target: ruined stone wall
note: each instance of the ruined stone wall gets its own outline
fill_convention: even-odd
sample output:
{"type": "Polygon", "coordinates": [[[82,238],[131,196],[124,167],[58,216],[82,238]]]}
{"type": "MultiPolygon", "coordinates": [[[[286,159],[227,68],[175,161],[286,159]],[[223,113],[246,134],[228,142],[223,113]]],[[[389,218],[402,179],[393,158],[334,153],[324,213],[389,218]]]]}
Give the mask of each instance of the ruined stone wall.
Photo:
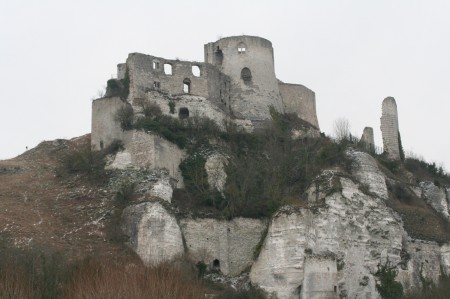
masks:
{"type": "Polygon", "coordinates": [[[279,82],[278,85],[281,95],[283,103],[285,106],[285,113],[295,113],[299,118],[304,120],[308,122],[319,129],[319,125],[317,117],[316,109],[315,94],[313,91],[302,85],[296,84],[290,84],[279,82]]]}
{"type": "Polygon", "coordinates": [[[165,92],[172,94],[185,94],[183,87],[183,82],[186,78],[190,80],[190,94],[202,96],[206,98],[209,97],[207,77],[208,68],[206,68],[204,63],[173,60],[168,60],[163,58],[137,53],[132,53],[128,55],[127,63],[130,79],[130,102],[137,98],[145,98],[146,91],[157,88],[165,92]],[[165,74],[164,67],[165,63],[172,66],[172,75],[165,74]],[[193,65],[199,67],[200,71],[200,76],[196,77],[193,73],[192,69],[193,65]],[[155,82],[159,82],[159,87],[155,87],[155,82]]]}
{"type": "Polygon", "coordinates": [[[226,275],[238,275],[253,262],[253,255],[256,245],[260,242],[263,233],[266,228],[266,222],[258,219],[236,218],[230,221],[224,221],[213,219],[180,219],[180,225],[186,242],[186,246],[189,254],[195,259],[201,260],[213,266],[215,260],[219,260],[221,272],[226,275]]]}
{"type": "Polygon", "coordinates": [[[124,150],[117,153],[114,161],[108,167],[122,169],[130,167],[135,168],[161,169],[162,168],[169,170],[169,175],[177,181],[177,188],[183,188],[183,178],[179,166],[180,162],[185,158],[185,152],[181,150],[175,145],[161,137],[141,131],[133,130],[123,132],[122,140],[124,146],[124,150]]]}
{"type": "Polygon", "coordinates": [[[108,146],[115,140],[121,140],[123,137],[123,132],[119,123],[114,119],[118,110],[126,105],[119,97],[112,97],[110,98],[103,98],[97,99],[92,102],[91,147],[96,150],[99,150],[108,146]]]}
{"type": "Polygon", "coordinates": [[[117,65],[117,79],[119,79],[120,80],[125,78],[126,74],[127,67],[126,63],[122,63],[117,65]]]}
{"type": "Polygon", "coordinates": [[[218,106],[213,103],[207,99],[203,97],[199,96],[187,95],[177,96],[175,100],[171,100],[175,105],[173,115],[170,111],[169,100],[156,91],[151,91],[147,93],[147,100],[151,103],[155,103],[160,107],[163,114],[177,118],[179,117],[180,109],[188,109],[190,118],[195,116],[208,118],[214,121],[218,125],[220,129],[225,130],[225,122],[229,120],[229,115],[218,106]]]}
{"type": "Polygon", "coordinates": [[[263,38],[251,36],[235,36],[221,39],[213,43],[205,44],[205,62],[215,65],[225,74],[231,78],[231,107],[232,111],[236,117],[258,121],[270,119],[269,106],[272,106],[280,112],[284,112],[284,108],[282,103],[274,68],[273,48],[271,42],[263,38]],[[251,76],[245,75],[244,68],[248,69],[251,76]]]}
{"type": "Polygon", "coordinates": [[[361,141],[370,149],[374,148],[375,144],[374,139],[374,135],[373,128],[371,127],[365,127],[362,134],[361,141]]]}
{"type": "Polygon", "coordinates": [[[329,299],[338,299],[337,288],[338,282],[336,261],[334,257],[324,256],[309,256],[305,259],[304,268],[304,278],[301,290],[301,298],[316,299],[326,298],[329,299]]]}
{"type": "Polygon", "coordinates": [[[381,128],[384,150],[387,154],[389,159],[396,160],[400,160],[399,137],[399,130],[397,108],[395,100],[393,97],[388,97],[383,100],[382,107],[381,128]]]}
{"type": "Polygon", "coordinates": [[[205,64],[204,66],[206,70],[208,82],[208,92],[209,96],[208,100],[229,115],[231,112],[231,105],[230,107],[231,99],[231,95],[230,91],[231,85],[231,81],[230,77],[226,75],[219,71],[217,67],[209,64],[205,64]]]}

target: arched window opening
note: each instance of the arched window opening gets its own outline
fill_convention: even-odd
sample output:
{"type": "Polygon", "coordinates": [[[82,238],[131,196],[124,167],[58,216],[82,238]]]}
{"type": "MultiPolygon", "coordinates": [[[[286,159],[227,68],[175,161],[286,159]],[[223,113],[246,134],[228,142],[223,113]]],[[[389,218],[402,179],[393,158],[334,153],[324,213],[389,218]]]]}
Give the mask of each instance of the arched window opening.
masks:
{"type": "Polygon", "coordinates": [[[213,270],[220,271],[220,261],[218,259],[214,259],[212,265],[213,270]]]}
{"type": "Polygon", "coordinates": [[[244,81],[245,82],[250,82],[252,80],[252,76],[251,72],[249,68],[246,67],[241,70],[241,77],[244,81]]]}
{"type": "Polygon", "coordinates": [[[192,68],[192,74],[196,77],[200,77],[201,75],[200,67],[196,65],[193,65],[192,68]]]}
{"type": "Polygon", "coordinates": [[[184,107],[181,107],[179,110],[179,118],[181,119],[185,119],[189,117],[189,112],[188,108],[184,107]]]}
{"type": "Polygon", "coordinates": [[[154,60],[153,63],[153,69],[159,69],[160,67],[160,62],[156,60],[154,60]]]}
{"type": "Polygon", "coordinates": [[[222,50],[217,47],[217,50],[215,52],[215,61],[216,65],[222,65],[223,59],[223,54],[222,50]]]}
{"type": "Polygon", "coordinates": [[[100,142],[100,149],[103,150],[104,148],[104,144],[102,140],[100,142]]]}
{"type": "Polygon", "coordinates": [[[183,89],[184,93],[190,93],[191,91],[191,80],[189,78],[185,78],[183,81],[183,89]]]}
{"type": "Polygon", "coordinates": [[[170,64],[166,64],[168,63],[164,64],[164,73],[167,75],[172,75],[172,65],[170,64]]]}
{"type": "Polygon", "coordinates": [[[240,43],[238,46],[238,54],[245,54],[246,50],[246,45],[244,43],[240,43]]]}

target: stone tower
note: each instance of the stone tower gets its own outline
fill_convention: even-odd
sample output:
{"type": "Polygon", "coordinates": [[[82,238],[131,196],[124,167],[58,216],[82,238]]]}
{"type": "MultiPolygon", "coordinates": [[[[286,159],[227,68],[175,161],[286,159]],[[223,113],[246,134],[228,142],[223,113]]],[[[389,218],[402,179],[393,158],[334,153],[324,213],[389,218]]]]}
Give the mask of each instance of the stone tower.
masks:
{"type": "Polygon", "coordinates": [[[231,78],[230,92],[231,96],[230,100],[231,110],[236,117],[248,119],[253,121],[262,121],[270,119],[269,107],[272,106],[280,112],[284,112],[283,104],[274,70],[274,56],[271,42],[261,37],[249,36],[235,36],[223,38],[213,43],[209,43],[204,46],[205,62],[212,64],[218,67],[220,71],[227,75],[231,78]]]}
{"type": "Polygon", "coordinates": [[[371,127],[365,127],[362,135],[361,140],[365,145],[369,149],[373,149],[375,144],[374,139],[374,135],[373,128],[371,127]]]}
{"type": "Polygon", "coordinates": [[[388,97],[383,100],[382,107],[381,128],[384,150],[387,154],[387,158],[394,160],[400,160],[399,137],[398,115],[397,110],[397,106],[394,97],[388,97]]]}

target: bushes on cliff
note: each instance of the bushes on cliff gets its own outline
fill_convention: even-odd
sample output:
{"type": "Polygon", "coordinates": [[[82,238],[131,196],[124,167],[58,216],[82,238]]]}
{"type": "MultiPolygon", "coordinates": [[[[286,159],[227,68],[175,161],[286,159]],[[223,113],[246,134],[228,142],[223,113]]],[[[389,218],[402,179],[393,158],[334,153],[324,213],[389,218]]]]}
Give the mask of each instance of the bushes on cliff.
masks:
{"type": "Polygon", "coordinates": [[[105,166],[106,162],[105,159],[106,155],[114,153],[121,149],[123,146],[120,141],[114,141],[108,147],[98,151],[92,150],[90,142],[77,148],[72,149],[61,158],[61,166],[57,171],[59,175],[68,174],[81,174],[93,181],[101,181],[106,178],[105,166]]]}
{"type": "Polygon", "coordinates": [[[383,299],[397,299],[402,297],[403,293],[403,285],[399,282],[395,281],[397,274],[396,266],[390,264],[389,259],[383,264],[378,265],[378,271],[374,274],[378,279],[376,286],[378,292],[383,299]]]}
{"type": "Polygon", "coordinates": [[[430,163],[418,158],[408,157],[410,158],[406,158],[404,164],[406,169],[414,174],[414,176],[421,180],[436,181],[437,185],[441,184],[450,184],[450,175],[446,174],[442,166],[437,166],[435,162],[430,163]]]}
{"type": "Polygon", "coordinates": [[[147,131],[151,131],[162,136],[166,139],[176,144],[183,149],[185,148],[193,152],[200,144],[208,144],[208,138],[216,136],[219,131],[214,121],[206,118],[196,117],[192,117],[182,120],[174,118],[172,116],[162,115],[154,115],[147,117],[140,118],[134,125],[133,128],[138,129],[142,129],[147,131]]]}
{"type": "MultiPolygon", "coordinates": [[[[231,218],[240,216],[253,218],[268,217],[282,205],[295,199],[300,203],[300,197],[316,176],[325,168],[340,165],[345,168],[348,164],[345,154],[345,145],[337,144],[326,138],[303,139],[293,140],[290,135],[295,117],[291,115],[287,116],[274,112],[274,126],[270,129],[251,134],[243,132],[232,125],[227,126],[227,131],[212,134],[220,148],[228,158],[228,163],[226,167],[227,180],[222,194],[212,191],[207,184],[207,175],[204,169],[205,158],[195,158],[196,154],[190,156],[180,167],[184,175],[188,201],[192,204],[188,209],[200,210],[202,206],[214,207],[217,217],[231,218]]],[[[186,199],[177,191],[174,201],[182,205],[186,203],[186,199]]],[[[204,148],[208,148],[208,141],[202,143],[204,148]]],[[[214,212],[208,209],[208,213],[214,212]]]]}

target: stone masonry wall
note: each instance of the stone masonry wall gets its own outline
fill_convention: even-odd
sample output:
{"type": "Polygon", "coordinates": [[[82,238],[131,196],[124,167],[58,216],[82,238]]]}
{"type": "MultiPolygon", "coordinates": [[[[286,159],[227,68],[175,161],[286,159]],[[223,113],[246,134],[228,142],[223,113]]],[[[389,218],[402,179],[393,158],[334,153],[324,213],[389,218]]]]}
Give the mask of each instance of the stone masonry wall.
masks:
{"type": "Polygon", "coordinates": [[[124,135],[119,123],[115,120],[115,116],[118,110],[126,105],[119,97],[113,97],[109,98],[103,98],[97,99],[92,102],[92,117],[91,140],[92,149],[99,150],[108,146],[115,140],[121,140],[124,135]]]}
{"type": "Polygon", "coordinates": [[[215,65],[222,72],[231,78],[231,107],[232,111],[237,118],[243,118],[258,121],[271,119],[268,106],[272,106],[280,112],[285,112],[278,87],[278,82],[275,75],[274,64],[273,50],[271,42],[263,38],[252,36],[234,36],[223,38],[213,43],[209,43],[205,45],[205,62],[215,65]],[[247,81],[242,78],[242,72],[245,67],[251,71],[251,79],[247,81]],[[223,59],[217,60],[217,51],[223,54],[223,59]],[[238,49],[246,49],[243,51],[238,49]]]}
{"type": "Polygon", "coordinates": [[[122,169],[130,167],[135,168],[161,169],[163,168],[168,170],[170,177],[174,178],[177,182],[177,188],[183,188],[183,178],[179,166],[180,162],[185,158],[185,152],[181,150],[175,145],[161,137],[141,131],[133,130],[123,132],[123,138],[124,150],[117,153],[115,159],[108,167],[122,169]]]}
{"type": "Polygon", "coordinates": [[[147,90],[155,88],[154,83],[159,82],[159,89],[171,94],[185,94],[183,87],[183,80],[188,79],[191,81],[190,86],[191,94],[198,95],[208,98],[207,68],[204,63],[173,60],[168,60],[163,58],[137,53],[132,53],[128,55],[127,63],[130,79],[130,95],[131,101],[137,98],[144,98],[147,90]],[[172,75],[165,74],[164,67],[165,63],[172,66],[172,75]],[[193,65],[200,68],[200,77],[194,76],[192,69],[193,65]]]}
{"type": "Polygon", "coordinates": [[[375,144],[374,139],[374,135],[373,128],[371,127],[365,127],[362,134],[361,141],[365,143],[364,144],[370,148],[373,148],[375,144]]]}
{"type": "Polygon", "coordinates": [[[226,221],[213,219],[180,219],[180,225],[186,242],[186,246],[189,254],[195,259],[200,260],[212,265],[214,260],[218,260],[220,264],[220,269],[223,274],[233,276],[238,275],[245,269],[251,265],[253,261],[253,253],[258,243],[259,243],[266,228],[266,222],[258,219],[236,218],[230,221],[226,221]]]}
{"type": "Polygon", "coordinates": [[[395,100],[393,97],[388,97],[383,100],[382,106],[381,129],[382,134],[384,150],[388,154],[388,158],[395,160],[400,160],[400,154],[398,138],[399,132],[398,119],[397,108],[395,100]]]}
{"type": "Polygon", "coordinates": [[[280,82],[279,81],[278,85],[282,98],[283,103],[285,106],[285,113],[295,113],[299,118],[304,120],[308,122],[319,129],[319,125],[317,117],[316,110],[315,94],[313,91],[302,85],[294,84],[288,84],[280,82]]]}

